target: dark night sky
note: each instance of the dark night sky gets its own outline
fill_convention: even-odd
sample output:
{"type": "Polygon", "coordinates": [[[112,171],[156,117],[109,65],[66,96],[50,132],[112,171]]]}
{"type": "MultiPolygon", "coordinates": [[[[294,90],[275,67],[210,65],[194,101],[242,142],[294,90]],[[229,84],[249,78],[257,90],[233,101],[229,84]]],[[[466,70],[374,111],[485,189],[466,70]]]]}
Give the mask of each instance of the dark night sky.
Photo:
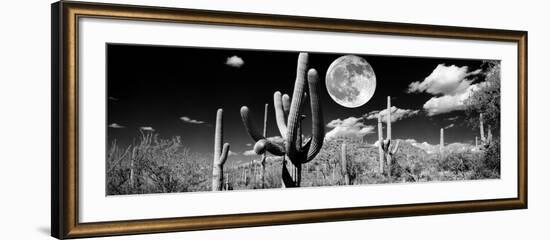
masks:
{"type": "MultiPolygon", "coordinates": [[[[109,44],[107,48],[108,115],[107,124],[116,123],[124,128],[108,127],[108,141],[115,139],[121,144],[129,144],[139,136],[139,127],[150,126],[162,137],[181,136],[183,142],[194,152],[205,154],[212,152],[216,109],[224,108],[224,141],[230,143],[232,151],[240,154],[252,148],[245,145],[252,142],[240,121],[239,108],[244,105],[250,107],[258,126],[262,125],[264,103],[269,103],[268,136],[278,135],[273,108],[273,93],[277,90],[291,95],[296,72],[297,52],[265,51],[126,45],[109,44]],[[226,64],[227,57],[238,56],[245,62],[241,67],[233,67],[226,64]],[[180,120],[183,116],[206,123],[191,123],[180,120]]],[[[326,71],[333,60],[350,53],[340,54],[310,53],[308,67],[318,69],[321,81],[321,96],[325,124],[335,119],[345,119],[349,117],[359,117],[373,110],[383,110],[386,106],[386,96],[392,96],[392,105],[402,109],[422,110],[424,103],[434,96],[425,92],[408,94],[407,89],[412,82],[421,82],[432,73],[439,64],[462,66],[467,66],[469,72],[480,68],[483,61],[452,59],[361,55],[372,67],[376,75],[377,83],[374,95],[369,102],[360,107],[352,109],[343,107],[335,103],[327,93],[324,81],[326,71]]],[[[446,130],[446,143],[457,142],[472,142],[477,131],[463,124],[464,111],[457,111],[431,116],[422,111],[416,115],[392,123],[393,138],[410,139],[435,144],[439,143],[439,129],[454,122],[455,126],[446,130]]],[[[377,136],[376,130],[365,137],[368,143],[376,142],[377,136]]],[[[306,119],[304,128],[305,134],[309,134],[310,120],[306,119]]],[[[376,125],[376,120],[365,120],[366,125],[376,125]]],[[[310,115],[308,106],[304,113],[310,115]]]]}

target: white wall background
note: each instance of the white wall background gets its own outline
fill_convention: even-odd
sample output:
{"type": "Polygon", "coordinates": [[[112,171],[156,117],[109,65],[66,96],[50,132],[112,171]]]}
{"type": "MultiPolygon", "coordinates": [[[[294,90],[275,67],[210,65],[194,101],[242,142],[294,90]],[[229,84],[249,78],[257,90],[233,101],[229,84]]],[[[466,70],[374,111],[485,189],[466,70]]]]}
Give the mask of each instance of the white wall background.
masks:
{"type": "MultiPolygon", "coordinates": [[[[546,136],[550,134],[546,125],[548,115],[546,94],[550,85],[546,76],[550,39],[548,6],[542,0],[535,3],[524,1],[474,1],[466,0],[453,2],[443,1],[396,1],[392,0],[376,1],[345,0],[331,1],[299,0],[270,0],[258,1],[236,0],[169,1],[121,0],[115,2],[177,6],[191,8],[358,19],[490,28],[516,29],[529,31],[529,195],[529,210],[522,210],[385,219],[343,222],[279,226],[118,237],[112,239],[323,239],[336,239],[344,237],[355,237],[361,239],[482,239],[510,239],[514,238],[547,239],[548,215],[550,211],[550,182],[546,176],[550,165],[550,160],[546,154],[546,136]]],[[[0,9],[0,191],[0,239],[49,239],[50,200],[50,1],[4,1],[0,9]]]]}

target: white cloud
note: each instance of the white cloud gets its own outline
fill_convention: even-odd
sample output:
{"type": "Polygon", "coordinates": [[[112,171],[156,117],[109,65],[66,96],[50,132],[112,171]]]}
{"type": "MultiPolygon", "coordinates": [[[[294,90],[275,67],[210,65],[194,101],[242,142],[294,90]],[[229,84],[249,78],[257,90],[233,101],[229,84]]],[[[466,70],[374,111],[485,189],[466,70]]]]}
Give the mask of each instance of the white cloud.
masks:
{"type": "Polygon", "coordinates": [[[462,110],[466,107],[465,106],[460,100],[460,96],[444,96],[440,97],[433,97],[424,104],[423,107],[427,112],[429,117],[430,116],[431,116],[439,114],[446,113],[458,110],[462,110]]]}
{"type": "Polygon", "coordinates": [[[202,124],[206,123],[204,121],[196,120],[190,118],[186,116],[182,116],[181,118],[180,116],[180,120],[181,120],[188,123],[195,124],[202,124]]]}
{"type": "Polygon", "coordinates": [[[115,128],[119,129],[121,128],[125,128],[125,126],[120,125],[116,123],[112,123],[107,126],[110,128],[115,128]]]}
{"type": "Polygon", "coordinates": [[[244,66],[244,62],[242,58],[235,55],[234,56],[228,57],[226,61],[226,65],[233,67],[240,68],[243,64],[244,66]]]}
{"type": "Polygon", "coordinates": [[[424,103],[423,107],[429,116],[465,109],[464,101],[470,96],[471,92],[479,89],[479,84],[472,84],[473,80],[469,79],[469,77],[481,73],[481,68],[468,73],[468,66],[459,67],[454,65],[446,66],[443,64],[439,64],[428,77],[427,77],[421,82],[414,82],[409,85],[408,93],[419,92],[425,92],[435,96],[424,103]]]}
{"type": "Polygon", "coordinates": [[[139,128],[142,130],[145,131],[155,131],[152,127],[148,126],[143,126],[139,128]]]}
{"type": "Polygon", "coordinates": [[[254,150],[246,150],[248,151],[244,151],[243,154],[245,156],[255,156],[257,155],[254,150]]]}
{"type": "MultiPolygon", "coordinates": [[[[403,109],[398,108],[392,105],[391,110],[391,122],[393,122],[413,116],[419,113],[419,110],[403,109]]],[[[387,109],[382,110],[372,111],[364,116],[368,119],[377,119],[379,113],[381,116],[383,121],[385,121],[387,117],[388,112],[387,109]]]]}
{"type": "Polygon", "coordinates": [[[468,66],[458,67],[454,65],[446,66],[443,64],[439,64],[428,77],[427,77],[421,82],[414,82],[409,85],[408,92],[426,92],[435,95],[439,94],[448,95],[454,95],[465,92],[471,84],[472,80],[467,79],[469,76],[478,74],[482,71],[479,69],[468,73],[468,66]]]}
{"type": "Polygon", "coordinates": [[[374,132],[374,126],[366,125],[362,122],[362,118],[350,117],[341,121],[340,119],[333,120],[327,124],[327,127],[332,128],[326,135],[326,139],[331,139],[341,137],[361,138],[366,135],[374,132]]]}
{"type": "Polygon", "coordinates": [[[228,156],[238,156],[239,154],[230,150],[228,153],[228,156]]]}
{"type": "Polygon", "coordinates": [[[458,110],[463,110],[467,107],[464,102],[473,92],[479,89],[478,84],[468,86],[470,87],[466,91],[460,94],[452,95],[445,95],[437,97],[433,97],[426,102],[423,107],[427,112],[429,116],[431,116],[439,114],[446,113],[458,110]]]}
{"type": "Polygon", "coordinates": [[[246,146],[250,147],[254,144],[251,143],[246,143],[246,146]]]}

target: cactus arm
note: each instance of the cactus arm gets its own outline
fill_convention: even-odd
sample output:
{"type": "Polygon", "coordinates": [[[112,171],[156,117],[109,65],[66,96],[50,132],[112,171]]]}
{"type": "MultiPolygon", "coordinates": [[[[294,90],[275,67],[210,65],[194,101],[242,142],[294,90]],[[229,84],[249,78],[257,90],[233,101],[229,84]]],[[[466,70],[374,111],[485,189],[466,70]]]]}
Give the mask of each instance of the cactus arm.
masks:
{"type": "MultiPolygon", "coordinates": [[[[265,170],[265,164],[267,156],[267,153],[264,152],[262,155],[260,162],[260,182],[262,190],[264,188],[265,170]]],[[[263,132],[263,136],[267,136],[267,124],[269,104],[266,103],[265,105],[264,112],[264,121],[263,132]]]]}
{"type": "Polygon", "coordinates": [[[264,107],[264,114],[263,131],[263,136],[266,137],[267,135],[267,124],[268,112],[269,104],[266,103],[264,107]]]}
{"type": "MultiPolygon", "coordinates": [[[[285,154],[284,146],[283,141],[278,142],[271,138],[266,139],[264,135],[260,134],[249,115],[249,111],[248,107],[244,106],[241,109],[241,117],[246,129],[248,133],[251,137],[256,143],[254,147],[254,151],[258,154],[262,154],[267,151],[275,155],[280,156],[285,154]]],[[[275,99],[276,111],[277,112],[279,111],[277,106],[281,106],[277,102],[275,99]]]]}
{"type": "Polygon", "coordinates": [[[271,140],[265,139],[261,139],[255,143],[254,148],[255,153],[259,155],[263,154],[267,151],[277,156],[281,156],[285,155],[285,150],[284,145],[282,142],[278,142],[271,140]]]}
{"type": "Polygon", "coordinates": [[[285,119],[287,118],[290,110],[291,101],[290,100],[290,96],[288,94],[284,94],[282,97],[282,102],[284,113],[285,119]]]}
{"type": "Polygon", "coordinates": [[[308,72],[308,78],[310,97],[310,101],[312,116],[312,130],[311,145],[307,148],[308,150],[306,162],[311,161],[318,153],[321,149],[323,144],[325,132],[321,107],[321,103],[319,93],[321,92],[319,88],[317,71],[314,69],[310,69],[308,72]]]}
{"type": "Polygon", "coordinates": [[[249,111],[248,107],[244,106],[242,106],[240,111],[242,120],[247,131],[250,136],[254,141],[258,141],[265,138],[266,137],[262,136],[258,129],[253,122],[249,115],[249,111]]]}
{"type": "Polygon", "coordinates": [[[219,158],[219,164],[224,165],[224,164],[226,161],[229,153],[230,145],[229,143],[224,143],[223,148],[221,154],[219,158]]]}
{"type": "MultiPolygon", "coordinates": [[[[300,110],[303,103],[302,102],[303,98],[302,98],[305,88],[305,72],[307,67],[308,55],[307,53],[300,53],[298,58],[297,71],[294,89],[288,118],[286,142],[286,151],[292,161],[297,161],[300,159],[301,149],[296,147],[297,139],[300,114],[300,110]]],[[[301,162],[297,162],[294,164],[298,164],[301,162]]]]}
{"type": "Polygon", "coordinates": [[[390,150],[388,150],[390,145],[390,141],[392,140],[387,139],[385,140],[383,140],[382,143],[383,143],[382,148],[385,153],[386,153],[390,150]]]}
{"type": "Polygon", "coordinates": [[[219,162],[219,157],[221,156],[222,152],[223,131],[223,110],[218,108],[216,118],[215,133],[214,152],[214,156],[215,162],[219,162]]]}
{"type": "Polygon", "coordinates": [[[276,119],[277,126],[282,137],[286,139],[287,129],[286,120],[286,116],[284,108],[283,99],[282,101],[281,93],[278,91],[274,93],[274,104],[276,119]]]}
{"type": "Polygon", "coordinates": [[[396,144],[397,145],[395,145],[393,150],[392,151],[392,155],[394,155],[398,150],[398,149],[400,142],[398,139],[396,144]]]}
{"type": "MultiPolygon", "coordinates": [[[[260,187],[263,188],[265,187],[265,162],[267,158],[267,154],[265,151],[263,155],[262,153],[262,157],[260,160],[260,187]]],[[[266,103],[264,109],[264,131],[263,133],[264,137],[267,136],[267,114],[269,110],[269,105],[270,104],[266,103]]]]}

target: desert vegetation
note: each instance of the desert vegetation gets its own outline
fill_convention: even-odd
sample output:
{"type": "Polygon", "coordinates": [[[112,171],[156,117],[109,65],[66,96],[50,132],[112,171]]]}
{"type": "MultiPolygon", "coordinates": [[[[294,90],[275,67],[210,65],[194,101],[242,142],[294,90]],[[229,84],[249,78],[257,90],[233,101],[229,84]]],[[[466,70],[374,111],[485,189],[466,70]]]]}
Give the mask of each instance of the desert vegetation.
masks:
{"type": "MultiPolygon", "coordinates": [[[[365,144],[361,141],[341,138],[325,141],[315,160],[303,165],[301,175],[301,187],[374,184],[397,182],[419,182],[500,178],[500,149],[496,140],[483,149],[476,150],[475,146],[458,144],[446,146],[446,153],[442,158],[439,152],[429,153],[416,145],[405,140],[399,140],[400,144],[392,159],[391,175],[379,170],[379,152],[377,146],[365,144]]],[[[144,133],[137,146],[124,149],[117,146],[115,141],[111,145],[107,158],[108,181],[107,190],[109,195],[172,192],[210,191],[213,187],[212,183],[221,178],[212,174],[214,156],[202,156],[191,152],[177,138],[167,139],[160,139],[158,135],[150,133],[144,133]]],[[[224,163],[223,178],[219,190],[234,190],[280,188],[284,186],[281,175],[284,157],[268,155],[262,165],[262,155],[253,160],[238,164],[229,162],[224,163]]]]}

